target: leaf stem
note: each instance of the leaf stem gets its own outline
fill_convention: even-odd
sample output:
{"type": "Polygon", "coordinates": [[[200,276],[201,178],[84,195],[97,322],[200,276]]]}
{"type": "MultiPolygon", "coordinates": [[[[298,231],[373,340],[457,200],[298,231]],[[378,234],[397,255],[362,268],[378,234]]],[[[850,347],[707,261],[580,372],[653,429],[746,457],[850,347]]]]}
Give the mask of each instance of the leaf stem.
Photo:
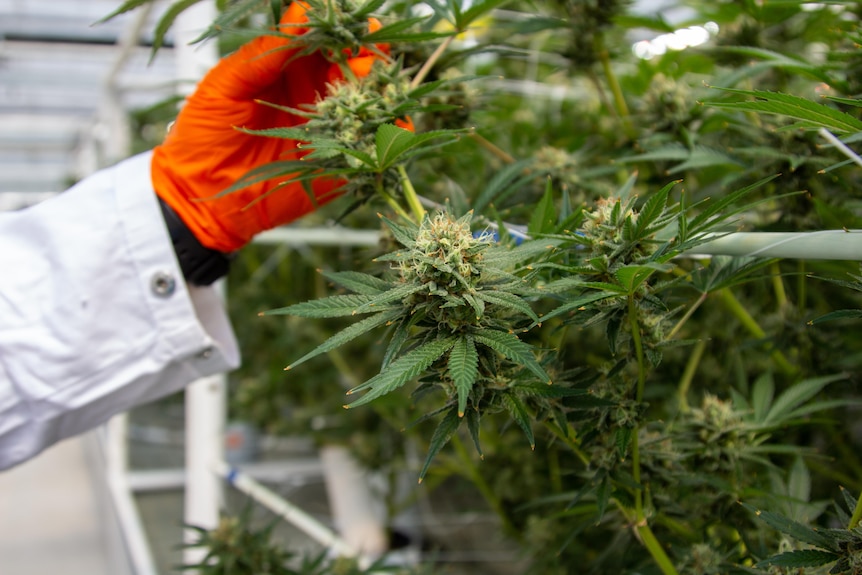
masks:
{"type": "Polygon", "coordinates": [[[691,411],[687,399],[687,395],[694,377],[696,371],[706,347],[707,340],[701,339],[696,344],[692,352],[686,365],[678,387],[678,396],[679,408],[681,412],[686,413],[691,411]]]}
{"type": "Polygon", "coordinates": [[[639,324],[637,318],[637,310],[634,297],[629,294],[628,301],[628,313],[632,339],[635,349],[638,368],[638,376],[636,396],[636,401],[640,403],[643,399],[646,375],[646,368],[644,358],[644,353],[639,324]]]}
{"type": "MultiPolygon", "coordinates": [[[[765,339],[767,334],[728,288],[724,288],[715,292],[721,299],[727,308],[754,337],[758,339],[765,339]]],[[[771,352],[771,356],[776,365],[785,375],[792,376],[796,375],[797,371],[796,367],[791,364],[780,350],[774,348],[771,352]]]]}
{"type": "Polygon", "coordinates": [[[862,493],[857,499],[857,502],[855,508],[848,525],[848,529],[852,529],[856,527],[862,519],[862,493]]]}
{"type": "Polygon", "coordinates": [[[426,61],[411,81],[410,88],[413,89],[417,88],[424,80],[437,61],[447,49],[456,35],[454,34],[445,38],[426,61]]]}
{"type": "Polygon", "coordinates": [[[400,164],[396,167],[400,176],[405,198],[414,215],[416,223],[421,223],[426,213],[424,208],[422,205],[403,164],[400,164]]]}
{"type": "Polygon", "coordinates": [[[635,139],[636,134],[630,120],[630,115],[625,98],[617,78],[612,69],[610,56],[604,44],[603,34],[596,34],[596,47],[603,71],[609,87],[613,95],[615,108],[621,120],[624,131],[629,138],[635,139]]]}
{"type": "Polygon", "coordinates": [[[783,309],[787,304],[788,300],[786,291],[781,276],[780,266],[778,262],[774,262],[770,265],[771,277],[776,298],[777,306],[779,310],[783,309]]]}
{"type": "Polygon", "coordinates": [[[467,134],[471,138],[476,141],[480,146],[484,148],[497,158],[508,164],[512,164],[517,160],[510,154],[482,136],[473,129],[467,134]]]}
{"type": "Polygon", "coordinates": [[[666,338],[669,340],[673,339],[677,333],[681,328],[706,299],[708,295],[708,292],[703,292],[699,298],[695,302],[686,312],[683,316],[672,329],[666,338]]]}

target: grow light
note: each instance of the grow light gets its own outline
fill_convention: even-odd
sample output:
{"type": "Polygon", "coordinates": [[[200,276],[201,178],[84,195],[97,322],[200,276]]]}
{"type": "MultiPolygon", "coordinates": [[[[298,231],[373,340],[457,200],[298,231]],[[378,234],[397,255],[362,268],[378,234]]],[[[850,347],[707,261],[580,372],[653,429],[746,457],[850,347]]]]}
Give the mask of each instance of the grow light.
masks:
{"type": "Polygon", "coordinates": [[[719,26],[714,22],[708,22],[702,26],[698,25],[680,29],[673,32],[660,35],[650,40],[641,40],[632,45],[632,50],[635,56],[641,59],[648,60],[664,54],[669,50],[680,51],[687,48],[704,44],[719,31],[719,26]]]}

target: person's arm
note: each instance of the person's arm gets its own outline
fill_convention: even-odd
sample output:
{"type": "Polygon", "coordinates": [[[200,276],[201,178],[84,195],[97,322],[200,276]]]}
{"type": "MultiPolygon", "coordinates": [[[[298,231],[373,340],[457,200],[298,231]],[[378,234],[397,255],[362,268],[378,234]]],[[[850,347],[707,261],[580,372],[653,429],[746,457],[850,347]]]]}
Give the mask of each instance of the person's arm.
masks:
{"type": "Polygon", "coordinates": [[[96,174],[54,198],[23,211],[0,214],[0,410],[0,470],[22,462],[57,441],[99,425],[116,413],[174,392],[199,377],[227,371],[239,363],[237,347],[226,316],[214,288],[186,286],[150,180],[150,153],[130,159],[96,174]]]}

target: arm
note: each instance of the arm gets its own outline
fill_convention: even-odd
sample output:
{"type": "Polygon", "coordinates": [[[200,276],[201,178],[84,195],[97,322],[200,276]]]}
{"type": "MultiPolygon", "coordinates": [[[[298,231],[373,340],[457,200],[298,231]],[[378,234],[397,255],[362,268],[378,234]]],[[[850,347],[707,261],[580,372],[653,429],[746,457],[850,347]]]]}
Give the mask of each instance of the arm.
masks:
{"type": "Polygon", "coordinates": [[[236,342],[214,289],[185,285],[149,178],[150,154],[141,155],[98,173],[55,198],[24,211],[0,214],[0,339],[0,470],[22,462],[59,440],[99,425],[116,413],[179,390],[192,380],[236,367],[239,360],[236,342]]]}

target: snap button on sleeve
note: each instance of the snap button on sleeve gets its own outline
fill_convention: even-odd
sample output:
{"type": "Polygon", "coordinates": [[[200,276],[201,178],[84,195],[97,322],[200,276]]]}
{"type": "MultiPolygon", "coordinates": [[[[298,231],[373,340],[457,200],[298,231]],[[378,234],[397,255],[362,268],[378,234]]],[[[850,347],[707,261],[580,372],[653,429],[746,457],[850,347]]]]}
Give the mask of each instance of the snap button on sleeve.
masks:
{"type": "Polygon", "coordinates": [[[154,274],[151,279],[151,289],[154,294],[160,297],[166,298],[172,295],[176,288],[176,280],[172,275],[166,272],[161,271],[154,274]]]}

